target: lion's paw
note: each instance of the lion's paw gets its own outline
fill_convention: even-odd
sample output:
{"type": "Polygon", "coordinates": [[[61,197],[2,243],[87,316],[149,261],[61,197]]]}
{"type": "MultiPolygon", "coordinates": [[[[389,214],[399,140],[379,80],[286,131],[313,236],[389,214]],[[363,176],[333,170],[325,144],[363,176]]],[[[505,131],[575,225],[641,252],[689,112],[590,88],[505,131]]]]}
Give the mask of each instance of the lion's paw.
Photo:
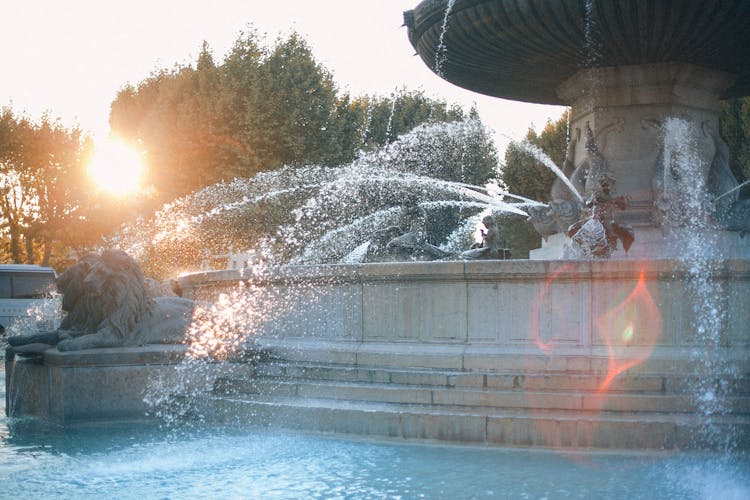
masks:
{"type": "Polygon", "coordinates": [[[74,339],[70,338],[70,339],[60,341],[57,345],[58,350],[62,352],[77,350],[77,346],[74,339]]]}

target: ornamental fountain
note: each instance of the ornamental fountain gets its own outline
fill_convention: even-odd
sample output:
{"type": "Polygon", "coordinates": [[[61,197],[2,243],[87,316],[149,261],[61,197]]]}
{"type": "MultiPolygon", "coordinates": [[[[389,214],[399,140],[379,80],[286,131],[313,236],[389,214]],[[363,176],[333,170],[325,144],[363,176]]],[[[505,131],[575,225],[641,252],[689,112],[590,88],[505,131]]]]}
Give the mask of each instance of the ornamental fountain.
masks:
{"type": "MultiPolygon", "coordinates": [[[[694,2],[503,0],[426,0],[404,15],[410,39],[424,61],[440,76],[463,87],[504,98],[571,106],[571,142],[564,172],[571,177],[552,187],[553,203],[536,217],[552,219],[557,226],[531,260],[503,260],[304,265],[194,273],[174,280],[183,297],[223,305],[254,336],[245,346],[251,357],[225,355],[226,363],[208,363],[195,370],[195,384],[161,372],[178,358],[174,346],[131,348],[124,356],[109,351],[45,352],[41,363],[11,366],[7,373],[26,374],[25,388],[9,391],[16,406],[64,423],[87,418],[109,418],[122,407],[94,414],[117,390],[122,381],[104,377],[116,361],[118,372],[137,371],[139,381],[160,378],[139,394],[127,383],[133,408],[141,412],[143,403],[181,407],[178,413],[228,425],[274,424],[289,428],[402,438],[519,446],[669,450],[705,448],[729,450],[750,448],[750,337],[750,250],[738,231],[747,220],[746,204],[738,197],[737,183],[728,168],[725,145],[718,135],[718,99],[750,92],[750,6],[740,1],[694,2]],[[609,258],[561,259],[570,248],[564,215],[587,212],[581,202],[599,203],[610,194],[626,201],[610,221],[629,231],[609,258]],[[80,384],[106,379],[105,389],[88,395],[86,405],[71,405],[80,384]],[[40,400],[23,402],[24,390],[40,400]]],[[[189,378],[197,364],[195,359],[176,366],[181,379],[189,378]]],[[[209,324],[196,329],[209,335],[216,330],[209,324]]]]}
{"type": "MultiPolygon", "coordinates": [[[[598,177],[609,175],[614,179],[614,194],[627,196],[630,205],[615,216],[620,223],[634,228],[635,240],[628,255],[640,258],[672,258],[681,255],[685,238],[693,238],[691,225],[706,222],[715,229],[712,236],[726,258],[750,258],[750,244],[736,233],[748,230],[749,202],[738,201],[738,191],[729,192],[739,184],[729,168],[727,146],[719,135],[719,99],[750,95],[750,32],[748,28],[750,5],[743,1],[683,2],[626,0],[621,2],[586,0],[536,1],[426,0],[404,15],[411,42],[422,60],[439,76],[463,88],[496,97],[527,102],[570,106],[569,177],[582,196],[594,196],[598,177]],[[676,166],[683,160],[692,164],[688,180],[676,166]],[[677,132],[683,134],[676,145],[671,140],[677,132]]],[[[543,233],[545,244],[532,258],[562,258],[567,224],[553,233],[543,233]]],[[[557,184],[550,195],[553,202],[538,218],[554,218],[560,206],[577,200],[568,188],[557,184]]]]}

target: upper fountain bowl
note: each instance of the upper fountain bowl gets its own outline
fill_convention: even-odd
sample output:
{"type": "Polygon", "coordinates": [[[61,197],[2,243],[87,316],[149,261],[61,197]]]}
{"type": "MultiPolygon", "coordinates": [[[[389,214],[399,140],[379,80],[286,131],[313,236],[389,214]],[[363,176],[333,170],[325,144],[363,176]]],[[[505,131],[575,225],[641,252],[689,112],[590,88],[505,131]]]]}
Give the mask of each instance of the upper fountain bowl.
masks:
{"type": "Polygon", "coordinates": [[[570,104],[558,95],[556,89],[580,70],[593,67],[625,66],[675,62],[692,64],[728,73],[735,77],[734,82],[720,97],[726,98],[750,95],[750,3],[746,0],[629,0],[436,0],[424,0],[414,10],[403,13],[411,43],[428,66],[443,78],[461,87],[484,94],[518,101],[562,105],[570,104]]]}

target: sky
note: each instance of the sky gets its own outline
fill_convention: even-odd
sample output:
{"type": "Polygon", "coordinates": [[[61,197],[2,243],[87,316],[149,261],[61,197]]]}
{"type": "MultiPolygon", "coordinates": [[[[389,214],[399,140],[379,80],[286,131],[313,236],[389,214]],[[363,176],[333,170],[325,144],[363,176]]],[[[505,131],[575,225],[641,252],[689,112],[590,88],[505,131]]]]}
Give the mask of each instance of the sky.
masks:
{"type": "Polygon", "coordinates": [[[278,37],[297,31],[308,41],[317,60],[331,72],[339,89],[356,96],[365,94],[388,95],[398,89],[423,90],[428,96],[458,103],[467,108],[476,104],[483,122],[495,132],[496,145],[501,154],[509,140],[523,138],[530,125],[539,130],[549,120],[559,118],[565,108],[516,102],[484,96],[453,85],[439,78],[415,55],[402,22],[402,12],[416,7],[420,0],[219,0],[197,2],[192,0],[134,0],[115,2],[110,0],[24,1],[0,0],[0,46],[2,50],[0,81],[0,106],[10,106],[14,112],[38,119],[45,111],[68,126],[77,125],[99,138],[107,136],[109,108],[119,89],[128,83],[137,84],[155,70],[181,64],[193,64],[204,40],[208,42],[216,61],[221,62],[241,32],[251,26],[267,36],[269,45],[278,37]]]}

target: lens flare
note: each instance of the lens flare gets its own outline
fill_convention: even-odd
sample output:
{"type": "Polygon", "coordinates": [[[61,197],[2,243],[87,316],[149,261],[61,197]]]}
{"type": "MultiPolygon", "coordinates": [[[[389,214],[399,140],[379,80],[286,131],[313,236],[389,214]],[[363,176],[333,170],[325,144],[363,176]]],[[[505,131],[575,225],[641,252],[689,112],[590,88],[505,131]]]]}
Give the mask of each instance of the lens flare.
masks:
{"type": "Polygon", "coordinates": [[[622,337],[624,341],[629,343],[632,339],[633,339],[634,335],[633,325],[631,324],[624,329],[622,337]]]}
{"type": "Polygon", "coordinates": [[[614,308],[597,318],[596,325],[600,337],[609,352],[608,372],[599,388],[600,392],[607,391],[613,380],[620,374],[640,364],[649,358],[658,340],[662,327],[662,321],[658,306],[646,285],[645,272],[641,268],[638,281],[635,287],[627,297],[614,308]]]}
{"type": "Polygon", "coordinates": [[[99,188],[112,195],[123,197],[137,193],[141,187],[140,185],[144,167],[141,155],[131,147],[123,142],[113,139],[108,139],[97,145],[94,155],[88,168],[89,175],[99,188]]]}
{"type": "MultiPolygon", "coordinates": [[[[587,285],[581,284],[581,277],[588,275],[588,267],[565,263],[550,272],[549,277],[540,288],[530,311],[528,338],[537,346],[544,359],[529,359],[533,371],[538,371],[540,365],[552,370],[567,370],[566,389],[582,396],[565,396],[555,403],[559,409],[589,409],[591,422],[565,434],[557,424],[551,421],[545,410],[550,404],[549,395],[543,392],[527,391],[526,398],[531,408],[539,408],[535,424],[548,446],[565,451],[571,445],[581,446],[593,440],[599,426],[599,415],[608,403],[610,390],[617,377],[648,360],[658,342],[662,329],[662,320],[657,301],[650,289],[646,266],[634,263],[633,274],[614,278],[610,281],[594,281],[587,285]],[[592,358],[582,365],[576,353],[581,346],[606,355],[599,363],[592,358]],[[588,297],[584,304],[580,303],[582,297],[588,297]],[[628,286],[628,280],[635,285],[628,286]]],[[[629,380],[621,376],[617,389],[624,389],[629,380]]]]}

